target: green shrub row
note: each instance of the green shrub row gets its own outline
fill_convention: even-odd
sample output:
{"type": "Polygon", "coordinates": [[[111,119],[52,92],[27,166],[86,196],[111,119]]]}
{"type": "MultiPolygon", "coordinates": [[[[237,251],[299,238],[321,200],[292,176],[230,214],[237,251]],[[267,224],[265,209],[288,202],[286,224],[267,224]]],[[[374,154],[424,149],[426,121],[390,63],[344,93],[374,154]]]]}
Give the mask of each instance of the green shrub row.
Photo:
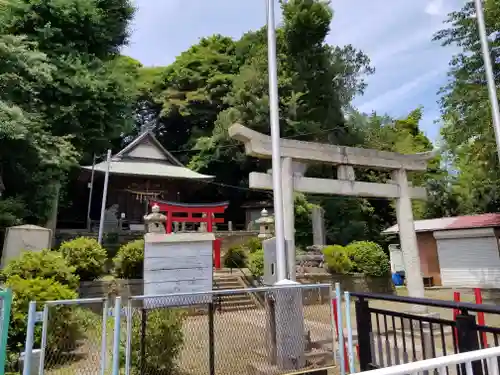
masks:
{"type": "MultiPolygon", "coordinates": [[[[4,284],[13,290],[13,299],[8,342],[8,358],[15,362],[23,349],[26,338],[27,313],[30,301],[37,301],[37,311],[43,310],[45,301],[77,298],[79,282],[95,280],[102,275],[107,257],[106,251],[94,239],[82,237],[62,244],[58,251],[44,250],[40,252],[23,252],[19,258],[11,260],[0,274],[4,284]]],[[[49,328],[46,349],[51,358],[65,358],[67,353],[73,350],[88,337],[100,337],[101,313],[95,313],[81,306],[60,305],[49,308],[49,328]]],[[[181,311],[163,309],[148,313],[148,334],[146,338],[146,360],[149,372],[171,374],[175,368],[175,361],[180,353],[183,342],[183,334],[182,329],[183,315],[181,311]]],[[[122,246],[114,259],[116,275],[120,277],[137,278],[142,276],[144,241],[140,240],[122,246]]],[[[140,369],[139,349],[139,340],[133,340],[132,355],[132,374],[138,374],[140,369]]],[[[35,327],[34,346],[39,348],[41,341],[41,324],[35,327]]],[[[134,319],[133,331],[137,336],[140,319],[134,319]]],[[[62,367],[65,363],[51,363],[62,367]]],[[[7,368],[16,368],[11,363],[7,368]]],[[[122,354],[125,352],[122,344],[122,354]]]]}
{"type": "Polygon", "coordinates": [[[390,263],[389,258],[380,245],[373,242],[365,241],[356,241],[344,247],[339,245],[326,246],[323,250],[324,260],[329,272],[338,274],[355,273],[362,273],[368,276],[374,276],[378,277],[390,274],[390,263]]]}

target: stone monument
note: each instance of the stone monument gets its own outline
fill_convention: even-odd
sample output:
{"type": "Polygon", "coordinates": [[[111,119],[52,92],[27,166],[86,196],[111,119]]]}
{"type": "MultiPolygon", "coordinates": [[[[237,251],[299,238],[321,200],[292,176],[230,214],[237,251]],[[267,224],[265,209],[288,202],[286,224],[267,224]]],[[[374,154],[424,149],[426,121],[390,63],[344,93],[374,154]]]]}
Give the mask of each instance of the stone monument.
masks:
{"type": "Polygon", "coordinates": [[[23,251],[31,251],[38,252],[44,249],[50,248],[52,236],[52,231],[46,228],[33,225],[21,225],[8,228],[6,232],[3,248],[1,263],[1,268],[5,267],[9,260],[19,257],[23,251]]]}
{"type": "Polygon", "coordinates": [[[183,233],[165,233],[165,216],[160,213],[158,206],[153,206],[152,213],[144,217],[148,227],[148,231],[145,235],[144,266],[144,295],[160,295],[165,297],[146,299],[143,308],[148,309],[167,306],[184,306],[210,303],[212,299],[210,294],[178,296],[166,296],[170,294],[200,292],[208,292],[212,290],[213,280],[213,242],[215,238],[214,234],[205,232],[183,233]]]}
{"type": "Polygon", "coordinates": [[[324,221],[324,210],[322,207],[314,205],[312,209],[311,216],[312,221],[313,239],[313,245],[322,246],[326,244],[326,237],[324,221]]]}
{"type": "Polygon", "coordinates": [[[118,215],[119,205],[115,204],[111,206],[106,210],[105,209],[104,215],[103,222],[104,220],[103,228],[103,232],[106,233],[114,233],[118,231],[119,222],[118,215]]]}

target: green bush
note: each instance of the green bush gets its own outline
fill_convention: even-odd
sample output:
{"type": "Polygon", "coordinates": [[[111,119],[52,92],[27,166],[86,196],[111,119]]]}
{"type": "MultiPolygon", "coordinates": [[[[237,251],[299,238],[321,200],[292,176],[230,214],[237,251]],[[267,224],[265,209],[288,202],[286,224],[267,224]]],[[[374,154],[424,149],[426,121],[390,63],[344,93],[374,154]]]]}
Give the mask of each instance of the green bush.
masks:
{"type": "Polygon", "coordinates": [[[246,267],[247,261],[247,256],[245,250],[242,246],[234,246],[229,249],[223,257],[223,261],[224,267],[229,268],[242,268],[246,267]]]}
{"type": "Polygon", "coordinates": [[[339,274],[344,274],[349,273],[352,269],[352,264],[350,259],[346,250],[343,246],[337,245],[332,245],[324,248],[323,250],[324,260],[330,273],[339,274]]]}
{"type": "Polygon", "coordinates": [[[259,277],[263,276],[264,268],[264,250],[260,249],[249,255],[248,267],[250,271],[254,277],[259,277]]]}
{"type": "Polygon", "coordinates": [[[349,244],[346,248],[350,258],[355,266],[353,271],[363,273],[369,276],[384,276],[390,273],[390,263],[389,258],[380,245],[373,242],[365,241],[356,241],[349,244]]]}
{"type": "Polygon", "coordinates": [[[17,275],[22,279],[30,279],[35,278],[46,279],[50,279],[75,290],[78,286],[79,277],[74,274],[76,268],[69,265],[60,252],[47,250],[43,250],[39,252],[26,251],[22,253],[20,257],[10,261],[2,272],[2,278],[5,280],[17,275]]]}
{"type": "Polygon", "coordinates": [[[122,246],[118,251],[116,256],[113,260],[114,266],[114,272],[116,277],[126,279],[143,279],[144,251],[144,239],[137,239],[139,240],[132,241],[122,246]]]}
{"type": "Polygon", "coordinates": [[[101,277],[104,271],[104,267],[107,257],[107,252],[94,238],[84,237],[78,237],[78,238],[68,241],[62,243],[59,249],[68,264],[75,268],[75,272],[79,277],[81,281],[92,281],[101,277]]]}
{"type": "MultiPolygon", "coordinates": [[[[182,327],[185,314],[181,310],[167,309],[163,309],[148,311],[147,316],[147,333],[145,337],[145,360],[144,373],[148,374],[169,375],[174,373],[176,366],[175,362],[180,354],[184,340],[182,327]]],[[[141,340],[133,339],[131,346],[131,375],[139,375],[141,367],[141,340]]],[[[141,330],[141,315],[135,315],[132,321],[132,333],[134,338],[139,338],[141,330]]],[[[121,363],[125,364],[125,356],[126,340],[124,337],[121,342],[121,363]]]]}
{"type": "MultiPolygon", "coordinates": [[[[44,301],[64,299],[72,299],[77,298],[77,293],[69,287],[51,279],[33,278],[24,278],[18,275],[15,275],[8,278],[5,284],[13,290],[13,298],[8,341],[8,348],[10,353],[19,353],[24,347],[26,336],[28,307],[30,301],[36,301],[38,311],[44,308],[44,301]]],[[[52,306],[49,310],[49,321],[50,327],[47,338],[47,351],[53,353],[59,350],[70,350],[76,347],[77,341],[82,338],[82,333],[85,329],[75,312],[75,308],[71,306],[52,306]]],[[[34,344],[35,348],[40,346],[42,325],[38,323],[35,327],[34,344]]]]}
{"type": "Polygon", "coordinates": [[[262,246],[262,241],[260,238],[256,237],[253,237],[247,241],[243,246],[247,249],[250,254],[254,253],[257,251],[262,249],[263,245],[262,246]]]}

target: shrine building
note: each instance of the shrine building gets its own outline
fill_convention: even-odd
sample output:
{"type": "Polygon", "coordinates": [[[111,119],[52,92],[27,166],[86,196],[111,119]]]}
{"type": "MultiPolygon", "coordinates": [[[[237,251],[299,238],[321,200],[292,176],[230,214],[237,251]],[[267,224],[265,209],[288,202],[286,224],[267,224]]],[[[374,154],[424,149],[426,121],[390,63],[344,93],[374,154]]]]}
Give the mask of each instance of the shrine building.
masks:
{"type": "MultiPolygon", "coordinates": [[[[191,196],[206,185],[214,177],[195,172],[187,168],[160,144],[151,131],[147,130],[141,134],[128,145],[112,157],[110,164],[109,181],[106,207],[124,217],[131,229],[144,227],[143,217],[148,211],[148,201],[167,201],[180,202],[187,196],[191,196]]],[[[95,173],[94,184],[102,185],[103,178],[107,168],[107,163],[105,160],[93,166],[83,166],[84,172],[90,176],[93,168],[95,173]]],[[[92,200],[91,218],[94,223],[99,222],[99,208],[101,204],[101,189],[94,189],[92,200]]]]}

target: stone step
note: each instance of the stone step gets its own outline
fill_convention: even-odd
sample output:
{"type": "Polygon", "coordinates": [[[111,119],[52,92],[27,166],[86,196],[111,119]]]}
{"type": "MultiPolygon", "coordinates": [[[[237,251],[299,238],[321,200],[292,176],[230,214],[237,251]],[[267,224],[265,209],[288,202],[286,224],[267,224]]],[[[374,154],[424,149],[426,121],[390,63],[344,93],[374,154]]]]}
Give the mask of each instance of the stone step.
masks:
{"type": "Polygon", "coordinates": [[[236,282],[240,283],[240,278],[236,277],[215,277],[214,280],[215,282],[219,283],[223,283],[230,282],[228,283],[236,282]]]}
{"type": "Polygon", "coordinates": [[[214,300],[225,304],[229,304],[248,303],[255,303],[255,300],[248,296],[245,296],[242,295],[238,296],[231,296],[231,298],[223,298],[225,297],[218,298],[214,300]]]}
{"type": "Polygon", "coordinates": [[[223,312],[231,312],[248,310],[252,310],[257,309],[257,308],[256,304],[252,302],[235,304],[229,303],[223,304],[219,310],[219,308],[216,310],[223,312]]]}
{"type": "Polygon", "coordinates": [[[246,289],[244,286],[237,282],[233,282],[235,283],[215,283],[215,288],[218,290],[225,290],[242,289],[246,289]]]}

